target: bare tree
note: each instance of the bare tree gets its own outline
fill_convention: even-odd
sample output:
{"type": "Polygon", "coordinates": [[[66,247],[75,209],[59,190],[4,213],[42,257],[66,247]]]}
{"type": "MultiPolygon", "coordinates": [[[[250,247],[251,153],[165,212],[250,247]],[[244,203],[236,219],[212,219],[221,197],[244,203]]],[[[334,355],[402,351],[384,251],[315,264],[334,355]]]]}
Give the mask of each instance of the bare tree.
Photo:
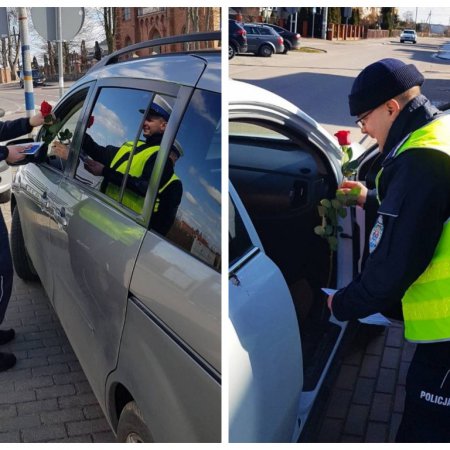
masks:
{"type": "Polygon", "coordinates": [[[116,49],[115,36],[116,29],[117,23],[117,8],[107,7],[103,7],[103,19],[104,29],[106,37],[106,40],[108,48],[108,53],[111,54],[116,49]]]}
{"type": "Polygon", "coordinates": [[[8,20],[9,28],[10,32],[7,38],[7,58],[8,62],[11,72],[11,78],[13,81],[17,80],[17,75],[19,58],[20,50],[20,36],[15,32],[19,30],[18,23],[18,19],[17,12],[16,8],[8,8],[8,20]]]}

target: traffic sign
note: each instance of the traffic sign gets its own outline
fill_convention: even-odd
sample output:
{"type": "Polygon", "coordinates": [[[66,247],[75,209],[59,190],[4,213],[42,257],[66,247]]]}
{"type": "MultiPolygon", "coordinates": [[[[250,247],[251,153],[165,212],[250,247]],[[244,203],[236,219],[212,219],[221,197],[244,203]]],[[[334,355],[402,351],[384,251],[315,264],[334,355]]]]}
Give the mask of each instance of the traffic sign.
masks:
{"type": "Polygon", "coordinates": [[[5,7],[1,7],[0,10],[0,36],[1,38],[6,37],[9,35],[8,29],[8,25],[7,8],[5,7]]]}
{"type": "MultiPolygon", "coordinates": [[[[34,27],[40,36],[41,35],[46,41],[55,41],[59,40],[57,22],[58,21],[57,8],[49,7],[34,7],[30,9],[34,27]]],[[[64,42],[72,39],[78,34],[82,27],[84,22],[85,14],[83,7],[68,7],[66,8],[61,8],[61,20],[62,24],[61,37],[64,42]]]]}

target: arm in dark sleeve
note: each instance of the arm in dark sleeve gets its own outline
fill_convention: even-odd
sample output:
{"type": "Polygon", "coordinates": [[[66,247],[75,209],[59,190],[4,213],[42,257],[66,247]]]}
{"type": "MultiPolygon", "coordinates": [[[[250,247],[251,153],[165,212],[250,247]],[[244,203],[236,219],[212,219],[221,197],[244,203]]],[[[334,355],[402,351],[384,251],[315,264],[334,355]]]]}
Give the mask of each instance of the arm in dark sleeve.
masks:
{"type": "Polygon", "coordinates": [[[158,212],[152,214],[151,220],[150,224],[151,228],[163,235],[167,234],[175,221],[176,216],[181,200],[183,190],[181,180],[176,180],[169,185],[162,193],[160,196],[160,202],[158,212]]]}
{"type": "Polygon", "coordinates": [[[5,141],[17,138],[31,132],[32,128],[29,122],[29,118],[21,118],[16,120],[0,122],[0,141],[5,141]]]}
{"type": "Polygon", "coordinates": [[[368,258],[363,271],[352,283],[334,295],[332,307],[334,315],[340,320],[356,319],[378,312],[383,312],[399,302],[410,285],[418,278],[428,265],[433,255],[443,229],[443,225],[450,213],[450,191],[447,186],[450,175],[450,158],[437,150],[409,150],[398,158],[396,172],[391,175],[388,190],[379,208],[379,212],[383,212],[384,230],[378,245],[368,258]],[[397,218],[388,214],[390,208],[392,213],[398,213],[397,218]]]}
{"type": "Polygon", "coordinates": [[[377,197],[377,190],[375,189],[369,189],[367,193],[366,201],[364,205],[364,209],[367,210],[372,209],[376,209],[379,205],[377,197]]]}
{"type": "Polygon", "coordinates": [[[82,150],[94,160],[99,162],[108,167],[109,167],[111,162],[114,158],[119,148],[114,146],[108,146],[104,147],[96,143],[89,134],[85,134],[84,140],[83,141],[82,150]]]}
{"type": "MultiPolygon", "coordinates": [[[[156,158],[158,153],[156,151],[147,161],[144,167],[142,175],[140,177],[128,176],[127,181],[127,188],[140,196],[145,197],[148,187],[149,182],[154,166],[156,158]]],[[[116,185],[121,186],[124,176],[122,173],[116,171],[105,165],[105,167],[102,174],[107,181],[116,185]]]]}

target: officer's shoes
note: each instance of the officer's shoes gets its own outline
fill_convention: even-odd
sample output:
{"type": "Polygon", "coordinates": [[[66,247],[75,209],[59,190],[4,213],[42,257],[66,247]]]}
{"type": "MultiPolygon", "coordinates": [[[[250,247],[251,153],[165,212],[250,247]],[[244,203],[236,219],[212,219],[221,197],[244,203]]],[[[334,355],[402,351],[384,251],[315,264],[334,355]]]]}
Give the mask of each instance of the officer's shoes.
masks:
{"type": "Polygon", "coordinates": [[[14,329],[10,329],[8,330],[0,330],[0,345],[6,344],[7,343],[11,341],[15,337],[15,333],[14,329]]]}
{"type": "Polygon", "coordinates": [[[0,372],[5,371],[13,367],[16,363],[16,358],[14,354],[8,353],[0,353],[0,372]]]}

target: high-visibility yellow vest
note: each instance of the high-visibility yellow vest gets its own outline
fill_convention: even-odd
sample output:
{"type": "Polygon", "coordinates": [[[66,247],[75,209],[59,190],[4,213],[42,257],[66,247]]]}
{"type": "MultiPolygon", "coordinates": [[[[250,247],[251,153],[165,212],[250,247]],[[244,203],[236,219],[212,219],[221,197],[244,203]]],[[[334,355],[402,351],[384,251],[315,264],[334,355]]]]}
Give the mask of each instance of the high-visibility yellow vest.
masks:
{"type": "Polygon", "coordinates": [[[159,210],[160,196],[163,191],[173,182],[180,179],[175,173],[174,173],[170,179],[159,189],[158,194],[158,195],[155,201],[154,210],[152,211],[156,212],[159,210]]]}
{"type": "MultiPolygon", "coordinates": [[[[129,176],[140,177],[142,174],[146,163],[151,156],[159,150],[160,146],[155,146],[149,147],[139,152],[134,154],[129,172],[129,176]]],[[[142,210],[145,196],[142,196],[126,188],[122,200],[122,204],[134,211],[140,214],[142,210]]],[[[133,147],[133,141],[128,141],[120,147],[110,164],[111,168],[115,166],[116,164],[125,154],[130,153],[133,147]]],[[[113,199],[118,200],[120,192],[120,187],[110,182],[107,186],[105,193],[113,199]]],[[[167,183],[159,189],[154,208],[154,212],[157,212],[159,205],[159,197],[165,188],[166,189],[174,180],[179,179],[174,173],[167,183]]],[[[120,173],[125,174],[128,163],[128,159],[127,159],[114,169],[120,173]]],[[[144,141],[138,141],[136,148],[138,148],[146,144],[144,141]]]]}
{"type": "MultiPolygon", "coordinates": [[[[444,223],[443,230],[431,261],[426,269],[408,289],[402,299],[402,305],[405,327],[405,338],[410,341],[419,343],[450,341],[450,218],[444,223]]],[[[426,148],[442,151],[450,157],[450,115],[444,115],[412,133],[395,152],[394,158],[411,149],[426,148]]],[[[377,177],[377,188],[382,171],[381,169],[377,177]]]]}

